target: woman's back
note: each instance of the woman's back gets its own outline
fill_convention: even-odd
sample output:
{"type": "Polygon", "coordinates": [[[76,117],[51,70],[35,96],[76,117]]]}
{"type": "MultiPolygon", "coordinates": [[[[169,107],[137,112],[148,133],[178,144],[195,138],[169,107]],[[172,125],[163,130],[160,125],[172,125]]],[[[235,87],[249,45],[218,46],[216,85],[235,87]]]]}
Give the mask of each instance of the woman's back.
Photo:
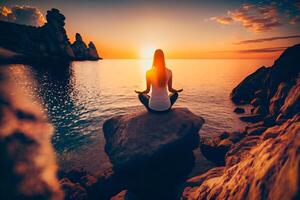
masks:
{"type": "Polygon", "coordinates": [[[141,102],[146,108],[149,111],[165,111],[170,110],[172,106],[176,101],[178,97],[178,93],[183,89],[177,90],[172,87],[173,79],[172,75],[172,71],[166,68],[165,60],[163,51],[161,49],[157,49],[154,54],[152,69],[147,71],[146,76],[146,90],[142,91],[134,91],[139,94],[138,97],[141,102]],[[151,96],[147,95],[150,91],[151,89],[151,96]],[[169,97],[168,90],[171,94],[169,97]]]}
{"type": "Polygon", "coordinates": [[[146,72],[150,74],[151,86],[151,96],[149,102],[149,107],[154,110],[159,111],[163,111],[169,109],[171,105],[170,99],[168,93],[167,85],[169,80],[172,75],[172,71],[166,68],[166,75],[165,84],[163,85],[159,84],[155,75],[156,74],[154,70],[154,69],[147,71],[149,72],[146,72]]]}

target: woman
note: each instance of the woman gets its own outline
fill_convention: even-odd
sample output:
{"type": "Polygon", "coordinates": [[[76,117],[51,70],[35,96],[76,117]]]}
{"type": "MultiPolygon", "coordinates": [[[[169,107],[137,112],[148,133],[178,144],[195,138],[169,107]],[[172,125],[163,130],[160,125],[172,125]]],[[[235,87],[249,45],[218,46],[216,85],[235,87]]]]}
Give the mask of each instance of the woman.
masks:
{"type": "Polygon", "coordinates": [[[148,111],[163,112],[171,109],[172,105],[174,104],[178,97],[178,93],[183,89],[177,90],[172,87],[172,71],[166,68],[165,63],[164,53],[160,48],[155,51],[152,68],[146,72],[146,81],[147,85],[146,90],[142,91],[134,91],[140,95],[138,95],[140,102],[146,107],[148,111]],[[150,86],[152,89],[151,96],[147,95],[150,91],[150,86]],[[168,95],[168,91],[172,94],[168,95]],[[168,90],[167,89],[168,86],[168,90]]]}

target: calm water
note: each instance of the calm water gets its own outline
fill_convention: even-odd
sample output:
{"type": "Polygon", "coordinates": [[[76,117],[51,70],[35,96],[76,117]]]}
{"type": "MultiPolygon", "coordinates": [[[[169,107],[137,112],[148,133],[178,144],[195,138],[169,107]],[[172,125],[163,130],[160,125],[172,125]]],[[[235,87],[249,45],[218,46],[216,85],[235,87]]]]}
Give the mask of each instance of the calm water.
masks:
{"type": "MultiPolygon", "coordinates": [[[[96,62],[74,62],[69,66],[57,66],[55,70],[49,70],[23,65],[8,65],[12,80],[23,90],[37,100],[33,103],[41,102],[56,130],[52,142],[55,147],[60,165],[64,168],[81,167],[94,172],[109,167],[110,163],[103,149],[105,142],[102,131],[102,124],[107,118],[141,108],[133,89],[143,89],[145,85],[145,72],[152,63],[148,60],[104,60],[96,62]]],[[[234,106],[230,100],[229,95],[233,87],[237,85],[244,77],[263,65],[268,66],[272,64],[272,60],[168,60],[167,64],[173,71],[174,81],[174,87],[184,89],[175,105],[187,107],[195,113],[205,118],[206,122],[200,132],[201,136],[211,136],[226,130],[235,130],[243,128],[246,124],[238,120],[238,116],[233,113],[234,106]]],[[[197,165],[202,165],[200,160],[197,165]]]]}

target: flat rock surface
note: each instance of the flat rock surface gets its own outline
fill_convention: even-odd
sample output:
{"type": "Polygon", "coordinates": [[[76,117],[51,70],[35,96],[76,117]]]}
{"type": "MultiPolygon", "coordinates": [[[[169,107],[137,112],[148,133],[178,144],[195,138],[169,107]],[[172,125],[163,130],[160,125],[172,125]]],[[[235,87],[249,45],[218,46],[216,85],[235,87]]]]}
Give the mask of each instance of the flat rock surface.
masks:
{"type": "Polygon", "coordinates": [[[103,129],[106,141],[105,149],[115,167],[119,167],[133,163],[137,163],[137,161],[146,160],[158,154],[158,155],[165,150],[175,148],[180,148],[188,150],[191,150],[197,147],[199,143],[199,139],[198,132],[204,123],[204,119],[194,114],[186,108],[175,108],[170,111],[165,113],[151,113],[143,111],[114,117],[106,121],[103,126],[103,129]]]}

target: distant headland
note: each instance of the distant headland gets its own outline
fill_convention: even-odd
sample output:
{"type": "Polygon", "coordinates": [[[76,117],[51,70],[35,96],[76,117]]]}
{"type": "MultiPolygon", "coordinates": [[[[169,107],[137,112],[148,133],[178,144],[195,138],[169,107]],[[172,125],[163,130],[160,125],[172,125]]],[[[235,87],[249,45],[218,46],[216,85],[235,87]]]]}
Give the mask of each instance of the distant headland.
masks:
{"type": "Polygon", "coordinates": [[[57,61],[67,61],[90,60],[97,60],[102,59],[99,55],[95,46],[91,41],[87,46],[80,34],[76,32],[76,39],[73,44],[71,44],[64,27],[65,23],[65,16],[57,9],[53,8],[47,12],[46,18],[47,22],[43,26],[39,27],[28,26],[4,21],[0,21],[0,27],[1,31],[0,40],[0,62],[9,63],[23,63],[57,61]]]}

